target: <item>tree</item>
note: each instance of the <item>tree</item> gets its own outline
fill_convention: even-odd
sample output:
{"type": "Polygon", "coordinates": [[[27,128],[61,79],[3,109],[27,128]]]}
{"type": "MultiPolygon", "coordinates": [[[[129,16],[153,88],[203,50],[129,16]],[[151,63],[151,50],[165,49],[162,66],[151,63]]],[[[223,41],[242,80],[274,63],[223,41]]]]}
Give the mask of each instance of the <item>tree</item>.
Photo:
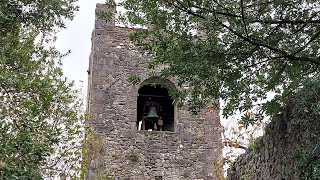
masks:
{"type": "Polygon", "coordinates": [[[297,87],[306,79],[310,78],[319,73],[320,57],[319,46],[320,2],[316,0],[276,1],[265,0],[251,1],[239,0],[235,1],[213,0],[163,0],[159,1],[141,0],[126,0],[116,4],[113,0],[108,0],[107,3],[110,7],[121,6],[127,10],[119,16],[120,22],[130,26],[142,27],[132,34],[131,39],[144,50],[154,55],[154,59],[149,63],[151,69],[161,65],[166,65],[159,75],[165,78],[175,77],[181,85],[188,85],[189,89],[174,93],[173,96],[183,101],[187,101],[191,111],[196,112],[213,99],[221,99],[226,103],[223,112],[223,116],[229,116],[238,111],[250,114],[252,109],[256,110],[254,116],[243,115],[243,123],[247,126],[251,122],[262,119],[263,114],[271,115],[279,112],[297,87]],[[267,101],[267,92],[271,92],[276,95],[271,101],[267,101]]]}
{"type": "Polygon", "coordinates": [[[61,59],[67,54],[62,54],[49,45],[55,40],[55,33],[61,28],[65,27],[64,20],[72,19],[77,8],[73,0],[34,1],[26,0],[3,0],[0,4],[0,128],[0,179],[41,179],[56,176],[71,177],[76,174],[75,170],[80,157],[79,140],[82,136],[81,127],[81,103],[78,99],[78,93],[73,87],[73,83],[64,78],[61,69],[61,59]]]}

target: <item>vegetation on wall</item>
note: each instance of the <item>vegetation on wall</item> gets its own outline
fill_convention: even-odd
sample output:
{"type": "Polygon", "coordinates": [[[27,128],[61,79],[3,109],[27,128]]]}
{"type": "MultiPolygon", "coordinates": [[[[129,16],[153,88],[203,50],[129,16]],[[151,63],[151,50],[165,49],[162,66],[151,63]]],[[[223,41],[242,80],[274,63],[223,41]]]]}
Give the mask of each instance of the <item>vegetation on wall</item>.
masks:
{"type": "Polygon", "coordinates": [[[97,132],[95,132],[91,126],[87,126],[85,134],[85,139],[83,143],[82,151],[81,172],[81,179],[85,179],[92,178],[95,180],[113,180],[113,179],[107,172],[106,161],[105,163],[103,159],[100,158],[102,157],[107,153],[106,150],[105,143],[103,137],[103,135],[97,132]],[[89,172],[90,170],[94,172],[95,172],[94,177],[89,176],[89,172]]]}
{"type": "Polygon", "coordinates": [[[288,125],[290,129],[292,134],[297,135],[293,138],[300,142],[295,146],[291,152],[295,163],[298,168],[301,172],[301,179],[316,179],[320,177],[320,127],[319,123],[320,119],[320,79],[318,76],[312,80],[308,80],[304,83],[302,88],[298,90],[294,99],[291,105],[291,112],[290,121],[288,125]]]}
{"type": "Polygon", "coordinates": [[[235,161],[231,167],[228,174],[230,179],[244,177],[247,168],[254,171],[251,178],[258,178],[262,175],[264,178],[279,179],[303,179],[307,180],[319,179],[320,153],[319,145],[320,137],[320,127],[319,123],[320,117],[320,112],[318,108],[320,101],[320,81],[319,76],[315,76],[315,78],[304,82],[302,86],[297,89],[291,99],[288,103],[285,111],[273,118],[266,128],[265,135],[255,140],[254,143],[249,146],[249,150],[235,161]]]}
{"type": "Polygon", "coordinates": [[[81,128],[81,113],[82,103],[78,99],[78,91],[74,90],[73,84],[63,77],[61,66],[61,59],[67,54],[62,54],[51,46],[55,39],[55,35],[58,30],[65,27],[64,21],[72,19],[77,8],[74,0],[54,0],[46,1],[24,0],[3,0],[0,4],[0,179],[38,179],[58,177],[62,179],[74,177],[78,174],[79,165],[78,161],[81,157],[79,139],[82,135],[81,128]]]}

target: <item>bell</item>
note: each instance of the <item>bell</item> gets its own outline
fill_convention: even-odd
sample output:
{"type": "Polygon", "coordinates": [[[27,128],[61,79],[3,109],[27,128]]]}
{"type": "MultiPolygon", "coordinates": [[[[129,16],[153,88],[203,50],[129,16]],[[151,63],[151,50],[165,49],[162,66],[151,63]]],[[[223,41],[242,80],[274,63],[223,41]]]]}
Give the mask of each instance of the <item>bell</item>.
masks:
{"type": "Polygon", "coordinates": [[[146,120],[150,121],[154,121],[152,122],[157,121],[158,121],[159,117],[157,114],[156,109],[155,107],[150,107],[149,111],[146,117],[146,120]]]}

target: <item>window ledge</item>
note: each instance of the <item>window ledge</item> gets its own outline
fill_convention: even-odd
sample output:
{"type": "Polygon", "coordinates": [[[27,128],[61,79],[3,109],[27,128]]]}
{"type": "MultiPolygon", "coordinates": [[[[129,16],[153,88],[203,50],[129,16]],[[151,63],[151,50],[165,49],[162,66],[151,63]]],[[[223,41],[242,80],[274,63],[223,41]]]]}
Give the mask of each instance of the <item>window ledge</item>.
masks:
{"type": "Polygon", "coordinates": [[[141,130],[137,130],[137,133],[146,134],[178,134],[178,132],[172,131],[155,131],[141,130]]]}

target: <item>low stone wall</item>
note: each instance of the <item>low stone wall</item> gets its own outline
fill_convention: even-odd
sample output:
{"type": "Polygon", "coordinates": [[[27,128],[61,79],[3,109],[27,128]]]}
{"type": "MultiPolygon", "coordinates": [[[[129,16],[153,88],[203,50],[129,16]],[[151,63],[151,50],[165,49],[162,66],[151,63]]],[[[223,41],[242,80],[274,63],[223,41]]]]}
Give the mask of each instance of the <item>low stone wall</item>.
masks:
{"type": "Polygon", "coordinates": [[[280,115],[266,127],[265,131],[265,135],[257,139],[255,143],[251,145],[248,151],[240,156],[236,161],[230,168],[228,172],[228,179],[233,180],[237,180],[239,179],[244,180],[249,179],[270,180],[274,180],[291,179],[289,180],[300,179],[299,171],[295,165],[291,156],[294,145],[300,141],[299,139],[295,139],[292,137],[297,137],[296,135],[292,135],[288,126],[287,118],[283,115],[280,115]]]}

